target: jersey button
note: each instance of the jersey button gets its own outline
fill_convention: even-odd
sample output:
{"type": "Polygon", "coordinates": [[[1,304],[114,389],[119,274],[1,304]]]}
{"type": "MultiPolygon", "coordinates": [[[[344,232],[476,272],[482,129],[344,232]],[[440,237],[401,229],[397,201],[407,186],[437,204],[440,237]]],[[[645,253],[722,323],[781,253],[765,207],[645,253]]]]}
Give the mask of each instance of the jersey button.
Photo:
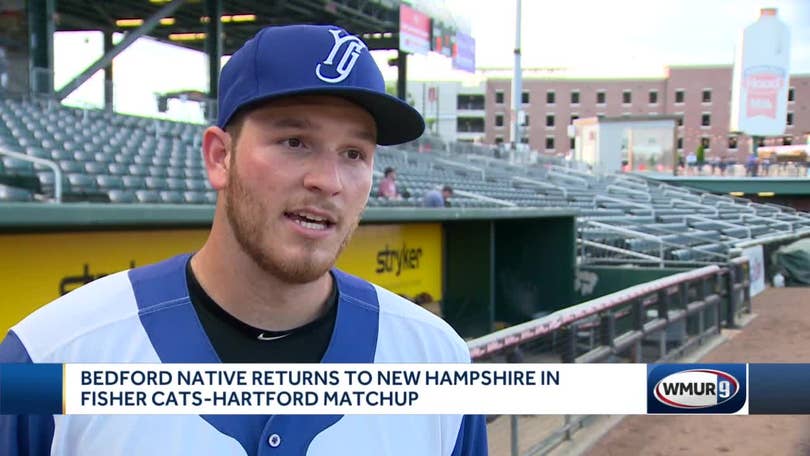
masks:
{"type": "Polygon", "coordinates": [[[269,446],[273,448],[277,448],[281,443],[281,437],[277,434],[273,434],[269,436],[268,441],[269,446]]]}

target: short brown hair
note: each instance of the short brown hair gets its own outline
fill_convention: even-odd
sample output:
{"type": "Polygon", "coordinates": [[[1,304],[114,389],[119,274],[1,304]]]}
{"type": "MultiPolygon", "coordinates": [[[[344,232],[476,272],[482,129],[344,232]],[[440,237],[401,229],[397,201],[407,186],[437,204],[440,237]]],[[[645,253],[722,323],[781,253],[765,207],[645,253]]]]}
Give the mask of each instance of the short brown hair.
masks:
{"type": "Polygon", "coordinates": [[[234,145],[237,143],[246,118],[247,111],[241,110],[234,115],[225,127],[224,130],[227,133],[232,137],[232,142],[234,145]]]}

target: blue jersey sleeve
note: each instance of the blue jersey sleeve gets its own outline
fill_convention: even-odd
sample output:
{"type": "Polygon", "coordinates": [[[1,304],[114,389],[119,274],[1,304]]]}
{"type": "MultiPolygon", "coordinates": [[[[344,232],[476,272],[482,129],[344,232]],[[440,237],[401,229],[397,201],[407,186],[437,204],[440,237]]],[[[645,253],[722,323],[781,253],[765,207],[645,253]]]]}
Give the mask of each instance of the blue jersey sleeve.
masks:
{"type": "MultiPolygon", "coordinates": [[[[46,456],[50,454],[54,431],[54,419],[52,415],[0,415],[0,454],[11,456],[46,456]]],[[[0,363],[32,363],[30,357],[23,344],[14,332],[9,333],[0,345],[0,363]]],[[[0,392],[0,408],[2,408],[2,392],[0,392]]]]}
{"type": "Polygon", "coordinates": [[[481,415],[465,415],[462,421],[452,456],[484,456],[488,455],[487,427],[485,417],[481,415]]]}

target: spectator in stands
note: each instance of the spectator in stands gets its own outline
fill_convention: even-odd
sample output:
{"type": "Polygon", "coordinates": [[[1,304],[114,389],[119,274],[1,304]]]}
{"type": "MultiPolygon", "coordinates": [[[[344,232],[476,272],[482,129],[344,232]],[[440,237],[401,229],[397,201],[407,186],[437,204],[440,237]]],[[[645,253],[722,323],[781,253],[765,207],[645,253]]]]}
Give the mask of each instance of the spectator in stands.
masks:
{"type": "Polygon", "coordinates": [[[397,200],[402,198],[397,189],[396,180],[396,170],[392,167],[387,167],[384,171],[384,178],[380,181],[378,189],[378,196],[391,200],[397,200]]]}
{"type": "Polygon", "coordinates": [[[423,198],[423,205],[426,207],[449,207],[450,205],[449,199],[453,194],[453,189],[449,185],[445,185],[440,189],[434,189],[426,192],[423,198]]]}
{"type": "MultiPolygon", "coordinates": [[[[0,346],[0,363],[197,363],[225,370],[221,363],[260,363],[268,366],[291,363],[470,363],[468,344],[443,320],[390,291],[335,268],[335,261],[356,229],[373,185],[373,164],[377,146],[402,144],[419,138],[424,130],[424,119],[412,106],[386,93],[383,75],[363,40],[334,25],[295,25],[263,28],[228,60],[220,73],[217,120],[202,133],[202,157],[210,186],[218,192],[210,233],[199,251],[102,277],[43,306],[11,329],[0,346]]],[[[477,456],[488,454],[484,417],[456,413],[443,415],[208,415],[198,414],[118,417],[107,415],[58,415],[62,410],[50,396],[30,406],[33,414],[8,414],[20,409],[7,407],[0,416],[0,456],[45,455],[278,454],[346,456],[355,454],[477,456]]],[[[157,373],[158,367],[146,368],[144,375],[157,373]]]]}
{"type": "Polygon", "coordinates": [[[728,162],[728,158],[724,155],[720,157],[719,163],[720,175],[725,177],[726,166],[727,168],[728,162]]]}
{"type": "Polygon", "coordinates": [[[757,156],[753,153],[749,155],[746,165],[747,176],[753,177],[757,177],[757,174],[759,162],[757,156]]]}
{"type": "Polygon", "coordinates": [[[688,174],[695,174],[696,170],[695,169],[697,165],[697,157],[695,153],[696,152],[691,151],[687,154],[686,161],[688,169],[688,174]]]}

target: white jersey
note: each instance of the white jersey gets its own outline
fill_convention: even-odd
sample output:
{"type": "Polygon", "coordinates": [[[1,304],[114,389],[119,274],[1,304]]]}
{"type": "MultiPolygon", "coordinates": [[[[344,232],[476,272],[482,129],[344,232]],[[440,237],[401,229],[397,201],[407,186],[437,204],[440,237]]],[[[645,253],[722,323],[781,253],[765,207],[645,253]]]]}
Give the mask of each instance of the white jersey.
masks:
{"type": "MultiPolygon", "coordinates": [[[[89,416],[77,415],[0,416],[0,454],[7,455],[330,455],[487,455],[486,427],[483,417],[455,415],[247,415],[176,415],[154,416],[130,415],[89,416]]],[[[12,328],[0,347],[0,362],[65,363],[220,363],[190,300],[184,271],[190,255],[182,255],[160,263],[107,276],[82,287],[41,308],[12,328]]],[[[332,338],[322,363],[457,363],[470,361],[468,347],[447,323],[427,311],[389,291],[338,270],[333,270],[338,292],[338,310],[332,338]]]]}

